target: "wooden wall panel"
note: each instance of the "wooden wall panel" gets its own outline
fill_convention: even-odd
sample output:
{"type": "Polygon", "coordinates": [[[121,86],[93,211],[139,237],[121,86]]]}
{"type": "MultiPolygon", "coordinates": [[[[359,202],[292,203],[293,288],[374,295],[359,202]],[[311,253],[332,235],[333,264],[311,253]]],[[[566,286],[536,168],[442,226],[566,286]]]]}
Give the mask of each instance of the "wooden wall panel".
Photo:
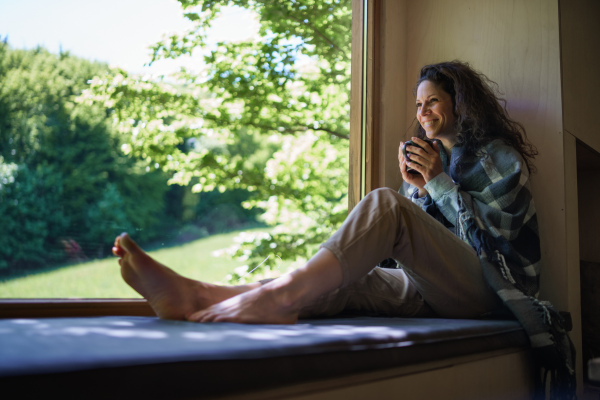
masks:
{"type": "Polygon", "coordinates": [[[572,317],[573,329],[570,333],[570,337],[576,349],[577,385],[581,388],[583,384],[583,378],[582,345],[581,291],[580,276],[579,232],[578,189],[578,171],[576,138],[567,132],[564,133],[564,158],[563,162],[565,174],[564,189],[565,187],[566,235],[564,246],[566,258],[563,268],[565,272],[558,275],[566,280],[559,288],[565,292],[561,294],[561,310],[568,310],[572,317]]]}
{"type": "Polygon", "coordinates": [[[562,60],[562,79],[563,87],[569,89],[563,91],[564,129],[596,151],[600,152],[600,126],[597,122],[598,109],[595,101],[589,98],[600,91],[600,75],[598,71],[600,64],[600,48],[598,44],[600,37],[600,0],[560,0],[560,9],[561,40],[562,60]]]}
{"type": "Polygon", "coordinates": [[[579,142],[576,149],[577,157],[577,188],[579,217],[579,247],[581,260],[600,263],[600,209],[597,204],[600,200],[600,186],[598,182],[600,178],[600,155],[579,142]]]}
{"type": "Polygon", "coordinates": [[[379,186],[399,189],[402,179],[398,165],[398,151],[399,143],[405,136],[407,130],[405,110],[407,106],[404,94],[411,89],[407,85],[407,59],[406,55],[407,33],[407,1],[403,0],[395,1],[382,1],[379,32],[380,55],[379,82],[380,86],[379,125],[382,133],[379,144],[377,157],[379,158],[379,186]]]}
{"type": "Polygon", "coordinates": [[[468,62],[498,84],[508,103],[508,109],[513,118],[524,124],[530,138],[540,152],[536,162],[538,172],[533,178],[533,187],[540,219],[544,268],[549,271],[543,279],[542,295],[561,307],[567,307],[566,294],[565,206],[561,91],[558,5],[556,1],[540,0],[521,1],[517,0],[496,1],[458,0],[450,2],[443,0],[407,2],[406,65],[407,81],[406,85],[404,129],[408,128],[414,120],[414,97],[412,91],[421,66],[430,63],[456,59],[468,62]]]}

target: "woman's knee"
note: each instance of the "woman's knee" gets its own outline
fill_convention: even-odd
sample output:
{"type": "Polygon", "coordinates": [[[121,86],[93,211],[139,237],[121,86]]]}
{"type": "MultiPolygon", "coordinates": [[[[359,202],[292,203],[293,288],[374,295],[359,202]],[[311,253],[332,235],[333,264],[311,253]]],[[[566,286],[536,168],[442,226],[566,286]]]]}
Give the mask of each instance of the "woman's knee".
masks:
{"type": "Polygon", "coordinates": [[[405,197],[401,194],[390,188],[384,187],[375,189],[367,194],[363,200],[363,201],[375,203],[379,206],[384,206],[391,207],[395,206],[406,207],[411,201],[405,197]]]}
{"type": "Polygon", "coordinates": [[[400,194],[398,192],[388,187],[384,187],[380,188],[377,188],[368,193],[367,195],[387,196],[394,197],[398,194],[400,194]]]}
{"type": "Polygon", "coordinates": [[[397,192],[390,188],[384,187],[383,188],[379,188],[375,189],[368,193],[367,194],[363,200],[370,200],[387,199],[391,199],[396,198],[397,192]]]}

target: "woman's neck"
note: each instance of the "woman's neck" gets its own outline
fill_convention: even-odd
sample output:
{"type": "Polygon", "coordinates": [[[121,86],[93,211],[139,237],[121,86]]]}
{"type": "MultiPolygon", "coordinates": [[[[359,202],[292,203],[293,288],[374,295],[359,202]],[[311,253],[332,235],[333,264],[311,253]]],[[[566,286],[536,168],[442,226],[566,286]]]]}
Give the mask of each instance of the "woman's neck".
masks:
{"type": "Polygon", "coordinates": [[[445,150],[449,157],[451,155],[453,147],[457,142],[457,140],[440,139],[442,140],[440,140],[445,150]]]}
{"type": "Polygon", "coordinates": [[[450,143],[444,140],[442,140],[442,146],[444,146],[444,149],[448,155],[449,158],[452,153],[452,149],[456,143],[457,142],[454,142],[450,143]]]}

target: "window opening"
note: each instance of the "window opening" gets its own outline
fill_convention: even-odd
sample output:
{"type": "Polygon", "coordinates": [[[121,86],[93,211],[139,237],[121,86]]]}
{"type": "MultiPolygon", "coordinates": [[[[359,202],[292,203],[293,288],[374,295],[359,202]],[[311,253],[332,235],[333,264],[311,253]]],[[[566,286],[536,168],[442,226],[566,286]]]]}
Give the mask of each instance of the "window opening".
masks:
{"type": "Polygon", "coordinates": [[[115,236],[126,230],[158,259],[184,275],[213,282],[236,283],[279,274],[307,257],[344,219],[347,211],[350,80],[351,0],[239,3],[246,7],[224,7],[201,1],[114,2],[84,2],[65,10],[39,1],[32,16],[31,5],[0,4],[0,82],[0,212],[3,216],[0,245],[0,298],[139,297],[120,279],[118,265],[109,252],[115,236]],[[92,52],[108,46],[116,56],[120,42],[126,43],[125,53],[148,52],[144,67],[92,52]],[[62,29],[44,29],[43,21],[62,21],[62,29]],[[140,33],[154,39],[146,44],[130,44],[140,33]],[[149,26],[170,26],[168,33],[162,29],[148,33],[149,26]],[[238,258],[223,257],[233,246],[238,258]],[[62,32],[53,43],[50,32],[62,32]],[[77,48],[75,37],[87,45],[77,48]],[[70,26],[69,21],[87,22],[70,26]]]}

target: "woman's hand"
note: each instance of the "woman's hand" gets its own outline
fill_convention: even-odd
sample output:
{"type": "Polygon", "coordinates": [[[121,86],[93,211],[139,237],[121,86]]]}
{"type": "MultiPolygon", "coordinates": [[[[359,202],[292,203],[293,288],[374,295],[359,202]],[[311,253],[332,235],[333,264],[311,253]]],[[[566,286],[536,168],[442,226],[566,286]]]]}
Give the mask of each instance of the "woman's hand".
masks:
{"type": "Polygon", "coordinates": [[[437,141],[433,143],[433,147],[423,140],[413,136],[412,141],[422,147],[410,146],[407,147],[407,158],[404,157],[402,150],[404,143],[400,142],[399,154],[398,156],[400,169],[402,174],[403,180],[419,189],[419,197],[424,197],[427,193],[424,187],[426,183],[438,175],[443,172],[443,165],[441,159],[439,145],[437,141]],[[407,166],[420,173],[418,174],[412,174],[405,171],[407,166]]]}

